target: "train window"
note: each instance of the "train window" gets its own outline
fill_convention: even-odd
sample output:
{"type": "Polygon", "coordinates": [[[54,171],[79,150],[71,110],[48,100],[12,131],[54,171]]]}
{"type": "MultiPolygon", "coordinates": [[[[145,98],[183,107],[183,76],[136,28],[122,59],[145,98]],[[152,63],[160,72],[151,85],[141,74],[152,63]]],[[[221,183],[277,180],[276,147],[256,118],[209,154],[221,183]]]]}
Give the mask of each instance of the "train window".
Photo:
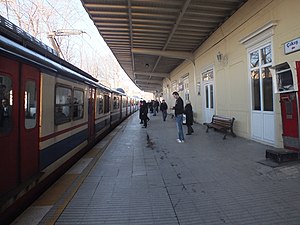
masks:
{"type": "Polygon", "coordinates": [[[0,135],[2,134],[6,134],[10,132],[12,127],[12,108],[13,104],[12,93],[12,80],[7,76],[0,75],[0,99],[1,103],[0,108],[0,135]]]}
{"type": "Polygon", "coordinates": [[[60,86],[56,86],[55,114],[55,124],[61,124],[67,122],[68,122],[71,120],[70,111],[72,105],[71,96],[72,93],[71,88],[67,87],[60,86]]]}
{"type": "Polygon", "coordinates": [[[124,96],[122,99],[122,108],[125,108],[126,106],[126,100],[124,96]]]}
{"type": "Polygon", "coordinates": [[[119,109],[120,106],[118,105],[120,104],[119,101],[119,97],[114,97],[113,100],[113,109],[119,109]]]}
{"type": "Polygon", "coordinates": [[[97,105],[98,109],[98,114],[102,114],[104,111],[104,100],[103,95],[99,94],[97,99],[98,103],[98,107],[97,105]]]}
{"type": "Polygon", "coordinates": [[[109,102],[110,104],[110,99],[109,95],[104,95],[104,113],[108,113],[110,110],[110,105],[109,102]]]}
{"type": "Polygon", "coordinates": [[[36,125],[36,103],[37,105],[36,98],[36,85],[35,81],[30,80],[32,81],[27,81],[25,87],[24,107],[25,111],[25,128],[28,129],[34,128],[36,125]]]}
{"type": "Polygon", "coordinates": [[[74,120],[78,119],[83,118],[84,110],[84,92],[81,90],[76,90],[75,88],[74,92],[73,105],[73,118],[74,120]]]}

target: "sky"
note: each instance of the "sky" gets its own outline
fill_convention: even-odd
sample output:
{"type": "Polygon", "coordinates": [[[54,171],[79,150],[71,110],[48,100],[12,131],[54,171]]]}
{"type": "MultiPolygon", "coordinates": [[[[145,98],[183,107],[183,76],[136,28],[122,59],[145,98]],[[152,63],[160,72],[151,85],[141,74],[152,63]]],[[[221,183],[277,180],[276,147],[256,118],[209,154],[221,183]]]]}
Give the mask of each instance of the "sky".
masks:
{"type": "MultiPolygon", "coordinates": [[[[56,30],[61,28],[66,29],[73,29],[86,32],[81,35],[73,35],[59,39],[63,42],[68,41],[69,44],[75,52],[73,57],[70,62],[86,71],[97,59],[101,63],[108,60],[108,63],[113,63],[113,67],[114,73],[118,74],[118,78],[114,85],[121,85],[123,89],[131,91],[130,95],[140,95],[145,99],[151,99],[152,95],[141,91],[130,79],[120,66],[98,31],[82,5],[81,0],[14,0],[22,6],[15,10],[19,10],[22,15],[22,10],[31,11],[29,2],[33,2],[38,5],[39,4],[43,5],[48,11],[51,10],[51,15],[52,21],[56,21],[54,25],[43,21],[45,26],[44,33],[42,30],[37,37],[47,45],[52,46],[47,37],[47,31],[50,29],[56,30]],[[89,59],[92,59],[85,62],[82,62],[82,58],[89,59]],[[28,8],[26,8],[26,1],[28,4],[28,8]],[[75,55],[81,55],[81,57],[75,55]],[[81,60],[77,59],[81,58],[81,60]]],[[[0,3],[0,9],[1,15],[18,25],[16,18],[11,10],[7,10],[5,2],[7,2],[2,0],[0,3]]],[[[105,82],[108,79],[104,77],[98,80],[105,82]]],[[[111,70],[112,66],[110,64],[107,69],[111,70]]],[[[104,70],[101,74],[105,74],[104,70]]],[[[117,86],[113,88],[121,87],[121,86],[117,86]]],[[[40,20],[43,18],[37,18],[40,20]]]]}

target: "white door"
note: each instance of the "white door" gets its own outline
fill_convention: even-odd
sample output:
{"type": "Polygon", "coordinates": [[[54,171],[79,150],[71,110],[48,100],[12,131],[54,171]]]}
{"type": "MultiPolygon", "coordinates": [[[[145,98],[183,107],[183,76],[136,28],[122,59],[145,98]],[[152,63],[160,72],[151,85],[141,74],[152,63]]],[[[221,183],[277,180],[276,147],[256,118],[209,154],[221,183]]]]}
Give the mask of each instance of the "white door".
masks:
{"type": "Polygon", "coordinates": [[[251,89],[252,102],[251,117],[251,133],[252,139],[258,140],[266,143],[273,144],[275,143],[275,128],[274,126],[275,120],[273,102],[273,96],[272,75],[269,68],[272,64],[272,59],[271,44],[267,44],[250,52],[249,57],[250,68],[251,82],[250,81],[251,89]]]}
{"type": "Polygon", "coordinates": [[[211,122],[212,117],[215,113],[214,102],[214,89],[212,81],[211,83],[208,83],[204,84],[204,122],[211,122]]]}
{"type": "Polygon", "coordinates": [[[215,113],[215,106],[214,93],[213,74],[213,70],[211,69],[202,73],[203,93],[203,98],[204,96],[203,103],[203,122],[211,122],[212,117],[215,113]]]}
{"type": "Polygon", "coordinates": [[[183,81],[184,93],[184,100],[183,98],[184,102],[184,106],[185,105],[187,100],[191,100],[189,98],[189,81],[187,76],[183,81]]]}

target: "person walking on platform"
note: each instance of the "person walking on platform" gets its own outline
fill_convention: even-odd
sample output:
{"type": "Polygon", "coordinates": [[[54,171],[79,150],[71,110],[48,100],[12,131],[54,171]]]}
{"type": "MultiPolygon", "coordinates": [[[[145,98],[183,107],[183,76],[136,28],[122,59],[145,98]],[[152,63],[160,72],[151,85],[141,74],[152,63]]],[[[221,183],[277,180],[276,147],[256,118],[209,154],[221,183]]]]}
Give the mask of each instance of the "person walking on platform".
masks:
{"type": "Polygon", "coordinates": [[[178,92],[173,92],[172,94],[173,96],[176,100],[175,106],[173,108],[175,111],[175,115],[176,123],[178,134],[178,140],[177,138],[178,143],[184,143],[184,137],[182,123],[183,125],[183,120],[184,104],[182,99],[179,95],[178,92]]]}
{"type": "Polygon", "coordinates": [[[162,100],[162,103],[160,105],[160,110],[162,111],[163,121],[166,121],[167,113],[168,106],[166,102],[164,101],[166,100],[162,100]]]}
{"type": "Polygon", "coordinates": [[[139,108],[139,114],[140,124],[143,124],[142,116],[142,112],[143,100],[140,100],[140,105],[139,106],[140,110],[139,108]]]}
{"type": "Polygon", "coordinates": [[[158,100],[156,100],[156,104],[157,108],[156,106],[156,112],[158,113],[159,112],[159,108],[160,104],[158,100]]]}
{"type": "Polygon", "coordinates": [[[153,111],[153,104],[154,100],[152,100],[148,103],[149,106],[150,112],[152,115],[153,111]]]}
{"type": "Polygon", "coordinates": [[[185,116],[186,114],[186,118],[187,134],[185,135],[191,135],[194,131],[192,127],[193,123],[193,112],[191,103],[188,99],[186,102],[185,110],[184,111],[185,116]]]}
{"type": "Polygon", "coordinates": [[[154,100],[153,103],[153,116],[156,116],[157,112],[158,105],[157,104],[157,100],[154,100]]]}
{"type": "Polygon", "coordinates": [[[142,127],[146,128],[147,127],[148,115],[147,117],[148,111],[148,109],[146,101],[143,101],[143,103],[140,109],[141,111],[141,118],[143,122],[144,126],[142,127]]]}

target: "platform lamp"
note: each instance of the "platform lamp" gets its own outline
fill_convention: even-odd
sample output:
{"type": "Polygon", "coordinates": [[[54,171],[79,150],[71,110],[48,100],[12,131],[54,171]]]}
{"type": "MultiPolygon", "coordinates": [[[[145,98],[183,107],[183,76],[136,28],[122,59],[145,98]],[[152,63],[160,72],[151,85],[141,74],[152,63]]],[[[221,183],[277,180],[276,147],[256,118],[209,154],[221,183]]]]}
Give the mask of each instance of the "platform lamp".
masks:
{"type": "Polygon", "coordinates": [[[218,52],[216,56],[218,62],[221,63],[227,64],[227,56],[222,53],[219,51],[218,52]]]}
{"type": "Polygon", "coordinates": [[[218,52],[216,58],[217,56],[217,60],[220,64],[221,63],[223,59],[223,55],[220,51],[218,52]]]}

